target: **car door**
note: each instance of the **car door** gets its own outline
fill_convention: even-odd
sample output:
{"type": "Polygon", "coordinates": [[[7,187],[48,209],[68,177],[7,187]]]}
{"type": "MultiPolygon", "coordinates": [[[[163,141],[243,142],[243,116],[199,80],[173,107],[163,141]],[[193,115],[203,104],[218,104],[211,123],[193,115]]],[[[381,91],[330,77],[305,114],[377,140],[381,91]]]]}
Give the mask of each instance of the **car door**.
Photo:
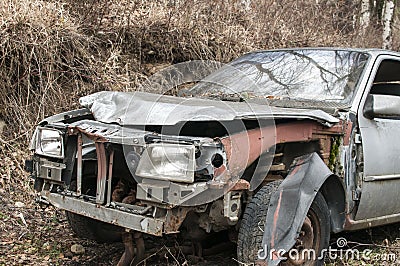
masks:
{"type": "Polygon", "coordinates": [[[361,196],[355,220],[379,217],[400,213],[400,201],[398,197],[400,190],[400,117],[368,118],[364,113],[368,104],[368,95],[389,95],[400,98],[400,58],[393,56],[380,56],[378,58],[366,92],[363,96],[358,112],[358,119],[363,149],[363,171],[361,183],[361,196]]]}

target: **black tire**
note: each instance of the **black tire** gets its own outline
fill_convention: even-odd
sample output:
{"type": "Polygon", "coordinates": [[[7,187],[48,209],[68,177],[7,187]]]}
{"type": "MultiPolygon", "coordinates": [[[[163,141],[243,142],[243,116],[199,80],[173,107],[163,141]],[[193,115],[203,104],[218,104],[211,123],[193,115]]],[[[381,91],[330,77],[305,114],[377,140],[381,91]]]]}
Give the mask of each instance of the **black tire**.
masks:
{"type": "MultiPolygon", "coordinates": [[[[270,199],[273,194],[278,188],[282,181],[273,181],[262,188],[257,192],[247,206],[244,213],[239,230],[237,252],[238,260],[239,262],[251,265],[255,265],[258,258],[258,250],[262,248],[263,232],[270,199]]],[[[310,208],[306,219],[310,220],[312,225],[315,226],[316,235],[312,240],[312,247],[317,250],[316,254],[320,254],[321,250],[329,247],[330,231],[330,222],[328,206],[322,194],[318,193],[315,198],[310,208]]],[[[308,261],[301,265],[323,265],[323,259],[320,261],[308,261]]],[[[280,265],[295,265],[289,261],[284,262],[280,265]]]]}
{"type": "Polygon", "coordinates": [[[240,263],[251,264],[256,262],[258,257],[258,251],[262,246],[263,233],[269,202],[272,195],[278,188],[282,181],[274,181],[269,183],[258,191],[247,205],[241,221],[238,237],[237,254],[238,260],[240,263]]]}
{"type": "Polygon", "coordinates": [[[121,242],[121,234],[124,230],[120,227],[102,222],[94,219],[66,211],[66,216],[69,223],[73,231],[79,238],[83,238],[93,240],[100,243],[104,243],[121,242]]]}

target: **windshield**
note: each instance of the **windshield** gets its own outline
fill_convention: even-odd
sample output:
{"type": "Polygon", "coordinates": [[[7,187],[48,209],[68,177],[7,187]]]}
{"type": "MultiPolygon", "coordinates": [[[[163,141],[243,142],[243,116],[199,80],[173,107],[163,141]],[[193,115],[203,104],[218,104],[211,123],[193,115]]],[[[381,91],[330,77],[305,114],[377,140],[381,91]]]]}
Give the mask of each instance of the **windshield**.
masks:
{"type": "Polygon", "coordinates": [[[321,101],[336,103],[341,105],[350,103],[363,69],[369,57],[367,53],[339,50],[287,50],[283,51],[271,51],[250,53],[239,58],[224,66],[190,89],[192,94],[198,96],[237,95],[245,95],[249,98],[256,97],[263,97],[274,99],[321,101]]]}

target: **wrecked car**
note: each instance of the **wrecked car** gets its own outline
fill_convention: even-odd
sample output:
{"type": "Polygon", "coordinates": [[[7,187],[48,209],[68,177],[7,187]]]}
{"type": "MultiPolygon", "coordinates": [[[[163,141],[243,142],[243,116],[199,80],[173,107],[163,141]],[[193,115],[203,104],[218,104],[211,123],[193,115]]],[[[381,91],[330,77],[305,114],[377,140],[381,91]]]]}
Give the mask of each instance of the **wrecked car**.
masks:
{"type": "Polygon", "coordinates": [[[32,173],[39,201],[63,209],[73,230],[78,236],[103,241],[125,241],[125,250],[119,265],[138,264],[145,254],[143,235],[162,236],[168,234],[180,234],[197,244],[214,232],[228,231],[231,240],[237,243],[237,259],[240,263],[267,265],[322,265],[323,258],[289,257],[290,250],[312,249],[319,253],[328,247],[331,233],[366,228],[400,221],[400,202],[394,200],[400,188],[400,146],[395,144],[400,131],[400,54],[386,50],[370,49],[303,48],[251,52],[215,71],[198,83],[176,95],[159,95],[147,92],[122,92],[104,91],[80,98],[81,109],[52,116],[40,122],[33,136],[30,147],[34,157],[27,161],[26,168],[32,173]]]}

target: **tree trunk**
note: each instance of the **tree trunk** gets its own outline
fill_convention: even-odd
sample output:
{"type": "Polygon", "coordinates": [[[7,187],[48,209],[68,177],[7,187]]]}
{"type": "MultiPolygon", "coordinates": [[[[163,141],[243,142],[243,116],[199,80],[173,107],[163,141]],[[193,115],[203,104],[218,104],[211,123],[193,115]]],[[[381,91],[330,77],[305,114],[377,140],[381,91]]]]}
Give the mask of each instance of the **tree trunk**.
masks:
{"type": "Polygon", "coordinates": [[[382,36],[383,40],[383,45],[381,46],[385,49],[391,49],[392,47],[392,25],[394,10],[395,6],[393,0],[389,0],[385,1],[385,6],[384,6],[382,19],[383,23],[383,32],[382,36]]]}
{"type": "Polygon", "coordinates": [[[362,0],[361,3],[361,9],[360,24],[362,33],[364,34],[366,30],[370,23],[370,9],[371,11],[370,4],[370,0],[362,0]]]}

